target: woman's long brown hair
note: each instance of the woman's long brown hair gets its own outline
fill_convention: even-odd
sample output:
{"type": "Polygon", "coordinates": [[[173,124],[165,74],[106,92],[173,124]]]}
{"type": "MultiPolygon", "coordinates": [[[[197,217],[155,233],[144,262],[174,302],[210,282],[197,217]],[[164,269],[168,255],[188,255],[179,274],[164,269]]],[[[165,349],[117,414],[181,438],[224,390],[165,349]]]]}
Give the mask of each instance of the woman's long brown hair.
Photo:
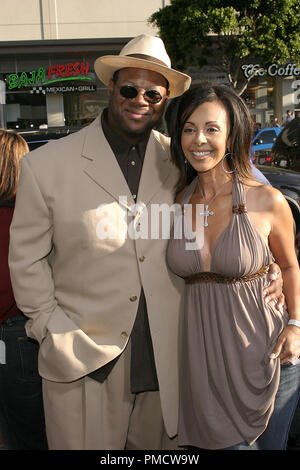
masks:
{"type": "Polygon", "coordinates": [[[19,178],[20,166],[20,160],[22,156],[29,152],[29,148],[24,138],[15,132],[2,129],[0,129],[0,201],[8,201],[15,198],[19,178]]]}
{"type": "Polygon", "coordinates": [[[227,111],[230,123],[230,144],[227,150],[231,156],[227,161],[231,169],[235,168],[238,175],[242,178],[253,178],[251,168],[250,155],[250,151],[253,134],[253,122],[247,106],[242,98],[231,88],[225,85],[216,85],[205,82],[187,91],[181,97],[173,99],[166,112],[165,116],[171,141],[171,159],[181,172],[176,190],[177,195],[185,186],[190,183],[197,173],[186,160],[181,145],[181,137],[183,128],[185,123],[198,106],[206,102],[218,101],[222,103],[227,111]]]}

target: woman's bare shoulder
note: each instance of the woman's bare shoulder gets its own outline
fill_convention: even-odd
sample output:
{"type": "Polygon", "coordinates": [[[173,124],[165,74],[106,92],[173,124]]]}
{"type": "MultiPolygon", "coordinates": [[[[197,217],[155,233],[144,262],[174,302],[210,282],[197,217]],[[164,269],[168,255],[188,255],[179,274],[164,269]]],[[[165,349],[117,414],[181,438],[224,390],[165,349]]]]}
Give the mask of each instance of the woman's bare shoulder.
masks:
{"type": "Polygon", "coordinates": [[[249,180],[244,183],[247,194],[247,199],[254,204],[264,210],[272,210],[276,207],[285,206],[286,202],[284,195],[277,189],[270,185],[265,185],[255,180],[249,180]]]}

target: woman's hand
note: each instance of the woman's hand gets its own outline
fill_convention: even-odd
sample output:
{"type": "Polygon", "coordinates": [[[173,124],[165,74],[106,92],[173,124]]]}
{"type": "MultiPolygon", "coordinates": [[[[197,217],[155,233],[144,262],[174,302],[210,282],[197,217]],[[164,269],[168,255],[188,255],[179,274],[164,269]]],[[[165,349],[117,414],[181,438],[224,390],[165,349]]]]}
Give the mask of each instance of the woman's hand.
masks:
{"type": "Polygon", "coordinates": [[[296,326],[292,325],[287,325],[282,332],[279,337],[276,345],[270,357],[272,359],[277,358],[279,355],[281,364],[284,364],[295,360],[300,357],[300,328],[296,326]]]}
{"type": "Polygon", "coordinates": [[[263,294],[265,302],[268,303],[273,300],[277,300],[276,305],[277,310],[282,310],[284,306],[285,302],[285,297],[282,291],[283,285],[283,281],[281,271],[279,267],[276,263],[270,265],[268,274],[268,278],[271,284],[263,289],[263,294]]]}

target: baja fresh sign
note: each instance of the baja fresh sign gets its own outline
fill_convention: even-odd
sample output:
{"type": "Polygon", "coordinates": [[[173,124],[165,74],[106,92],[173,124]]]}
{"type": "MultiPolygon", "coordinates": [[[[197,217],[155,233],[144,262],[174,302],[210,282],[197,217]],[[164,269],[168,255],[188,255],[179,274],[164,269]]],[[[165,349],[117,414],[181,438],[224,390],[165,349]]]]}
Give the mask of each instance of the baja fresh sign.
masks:
{"type": "Polygon", "coordinates": [[[34,86],[41,86],[59,82],[78,80],[92,80],[94,79],[88,76],[90,62],[76,62],[74,63],[51,65],[47,72],[44,67],[40,67],[37,69],[30,72],[12,73],[7,76],[7,82],[8,90],[19,89],[34,86]]]}
{"type": "Polygon", "coordinates": [[[245,77],[248,78],[252,76],[263,76],[266,74],[272,77],[278,76],[282,77],[293,76],[300,76],[300,68],[297,64],[293,63],[289,63],[283,66],[273,63],[267,67],[267,69],[262,68],[259,64],[246,64],[241,66],[245,77]]]}

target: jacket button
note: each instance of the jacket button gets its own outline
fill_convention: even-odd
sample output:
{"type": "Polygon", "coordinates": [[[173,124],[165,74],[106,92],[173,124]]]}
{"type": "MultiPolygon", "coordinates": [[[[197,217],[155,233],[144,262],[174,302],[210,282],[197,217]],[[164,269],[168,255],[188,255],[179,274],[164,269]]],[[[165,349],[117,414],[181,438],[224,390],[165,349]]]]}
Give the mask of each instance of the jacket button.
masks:
{"type": "Polygon", "coordinates": [[[140,256],[139,258],[140,262],[143,262],[145,260],[145,256],[140,256]]]}
{"type": "Polygon", "coordinates": [[[131,301],[133,302],[137,300],[137,296],[131,296],[130,298],[130,302],[131,301]]]}
{"type": "Polygon", "coordinates": [[[127,338],[128,336],[127,332],[126,331],[122,331],[121,334],[121,335],[123,338],[127,338]]]}

